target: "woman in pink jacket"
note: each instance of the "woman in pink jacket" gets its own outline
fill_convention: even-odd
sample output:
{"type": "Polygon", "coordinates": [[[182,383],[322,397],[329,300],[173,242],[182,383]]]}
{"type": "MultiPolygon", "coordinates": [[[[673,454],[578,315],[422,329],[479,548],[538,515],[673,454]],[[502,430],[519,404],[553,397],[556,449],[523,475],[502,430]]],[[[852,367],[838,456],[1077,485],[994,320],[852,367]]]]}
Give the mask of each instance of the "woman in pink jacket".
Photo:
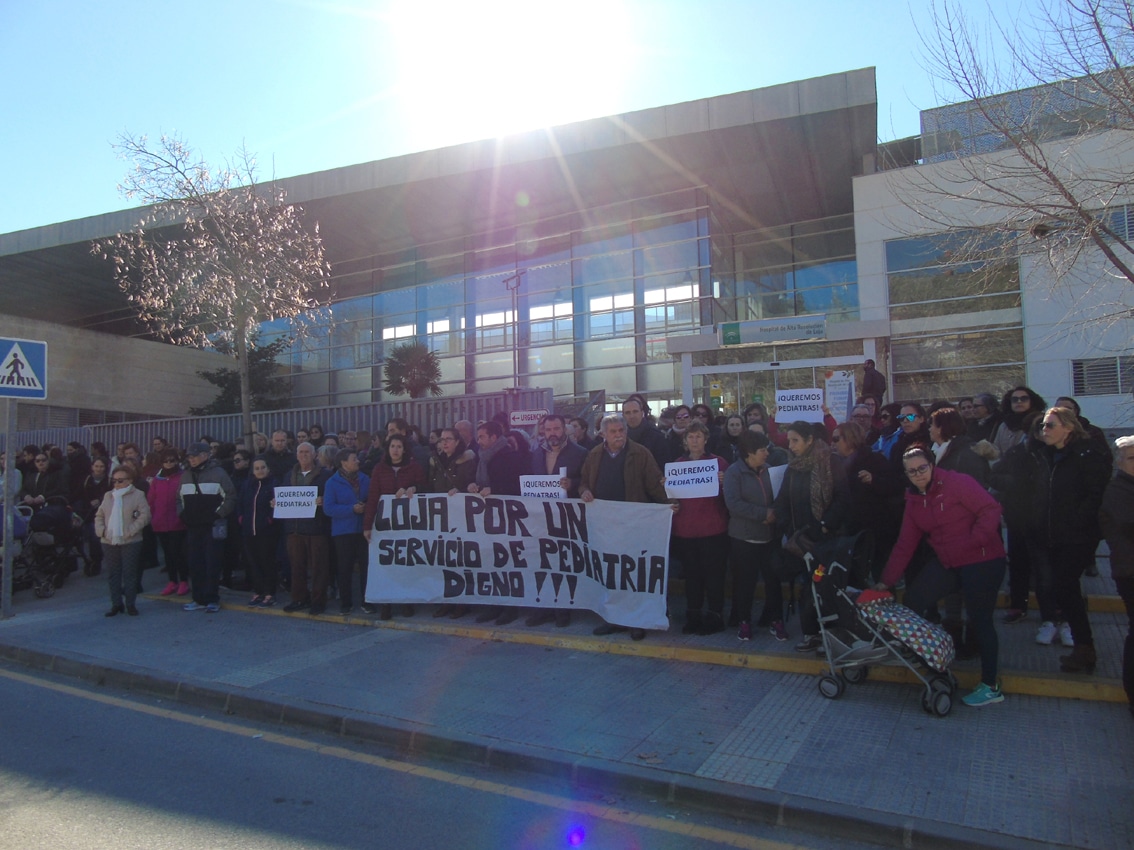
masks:
{"type": "Polygon", "coordinates": [[[980,645],[981,683],[962,700],[968,705],[976,707],[1004,701],[998,682],[998,638],[992,616],[1007,566],[1000,531],[1001,507],[970,475],[936,468],[932,451],[920,447],[911,449],[902,456],[903,469],[910,483],[900,535],[876,589],[887,590],[901,578],[921,540],[926,537],[936,556],[928,561],[905,594],[905,604],[919,614],[935,608],[940,598],[959,591],[964,597],[969,619],[980,645]]]}
{"type": "Polygon", "coordinates": [[[177,499],[182,474],[179,451],[167,447],[160,454],[161,469],[151,480],[146,495],[152,517],[152,528],[163,551],[169,581],[161,592],[162,596],[189,594],[188,567],[186,552],[187,530],[177,511],[177,499]]]}

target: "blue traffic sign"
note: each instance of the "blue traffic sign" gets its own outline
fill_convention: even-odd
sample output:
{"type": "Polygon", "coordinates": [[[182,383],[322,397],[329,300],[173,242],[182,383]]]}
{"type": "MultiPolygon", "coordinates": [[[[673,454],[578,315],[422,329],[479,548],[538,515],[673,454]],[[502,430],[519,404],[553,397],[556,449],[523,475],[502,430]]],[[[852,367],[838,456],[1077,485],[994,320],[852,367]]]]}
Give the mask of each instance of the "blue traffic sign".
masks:
{"type": "Polygon", "coordinates": [[[47,395],[47,342],[40,341],[0,338],[0,398],[46,399],[47,395]]]}

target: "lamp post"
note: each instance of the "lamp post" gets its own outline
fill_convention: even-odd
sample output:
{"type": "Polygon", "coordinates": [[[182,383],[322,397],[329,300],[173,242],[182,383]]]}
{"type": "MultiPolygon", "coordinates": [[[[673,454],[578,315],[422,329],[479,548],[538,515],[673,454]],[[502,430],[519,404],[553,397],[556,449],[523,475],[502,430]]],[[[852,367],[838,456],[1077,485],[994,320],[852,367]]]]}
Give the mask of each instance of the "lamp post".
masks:
{"type": "Polygon", "coordinates": [[[515,274],[504,279],[503,283],[511,294],[513,334],[512,345],[514,388],[519,388],[518,351],[518,333],[519,329],[518,312],[518,290],[526,270],[521,268],[515,274]]]}

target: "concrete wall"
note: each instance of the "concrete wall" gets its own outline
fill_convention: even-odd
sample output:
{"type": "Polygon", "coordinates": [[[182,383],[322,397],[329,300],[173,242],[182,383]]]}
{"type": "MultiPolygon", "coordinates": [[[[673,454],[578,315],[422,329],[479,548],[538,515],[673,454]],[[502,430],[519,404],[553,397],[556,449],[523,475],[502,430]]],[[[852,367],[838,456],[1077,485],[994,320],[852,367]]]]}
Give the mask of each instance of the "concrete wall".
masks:
{"type": "Polygon", "coordinates": [[[0,337],[46,341],[48,346],[48,397],[44,403],[56,406],[155,414],[162,416],[184,416],[190,406],[201,406],[216,398],[216,388],[196,376],[196,370],[214,369],[230,364],[230,359],[211,352],[83,330],[26,319],[0,315],[0,337]]]}

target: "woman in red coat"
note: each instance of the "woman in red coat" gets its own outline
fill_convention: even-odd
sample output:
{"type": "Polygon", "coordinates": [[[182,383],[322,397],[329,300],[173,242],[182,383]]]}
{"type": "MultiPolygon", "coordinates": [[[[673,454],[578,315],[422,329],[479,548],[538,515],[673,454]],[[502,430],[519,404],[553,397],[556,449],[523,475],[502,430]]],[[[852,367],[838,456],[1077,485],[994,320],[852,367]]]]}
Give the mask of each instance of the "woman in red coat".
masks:
{"type": "Polygon", "coordinates": [[[679,499],[672,526],[672,546],[684,569],[687,612],[683,634],[711,635],[724,630],[723,608],[726,566],[729,547],[728,531],[729,517],[721,487],[724,472],[729,464],[723,459],[706,451],[706,447],[710,434],[708,427],[695,419],[686,426],[684,433],[685,454],[677,462],[696,461],[714,465],[717,491],[715,496],[679,499]],[[707,601],[707,614],[702,610],[707,601]]]}
{"type": "MultiPolygon", "coordinates": [[[[396,434],[389,437],[386,448],[386,455],[373,469],[363,517],[363,534],[368,542],[371,540],[379,501],[382,496],[389,495],[401,498],[414,495],[419,491],[425,492],[426,486],[426,470],[413,458],[404,435],[396,434]]],[[[386,604],[375,606],[364,601],[362,608],[365,613],[378,613],[381,620],[389,620],[392,615],[392,605],[386,604]]],[[[416,612],[413,605],[404,605],[403,612],[405,616],[412,616],[416,612]]]]}
{"type": "Polygon", "coordinates": [[[902,576],[921,540],[926,537],[936,556],[929,560],[905,594],[905,604],[919,614],[936,608],[939,599],[951,593],[961,592],[980,646],[981,682],[962,702],[975,707],[1004,701],[997,679],[999,646],[993,618],[997,596],[1006,571],[1005,553],[1000,534],[1001,506],[969,475],[936,468],[932,451],[919,447],[906,451],[901,462],[910,482],[900,534],[876,590],[888,590],[902,576]]]}

